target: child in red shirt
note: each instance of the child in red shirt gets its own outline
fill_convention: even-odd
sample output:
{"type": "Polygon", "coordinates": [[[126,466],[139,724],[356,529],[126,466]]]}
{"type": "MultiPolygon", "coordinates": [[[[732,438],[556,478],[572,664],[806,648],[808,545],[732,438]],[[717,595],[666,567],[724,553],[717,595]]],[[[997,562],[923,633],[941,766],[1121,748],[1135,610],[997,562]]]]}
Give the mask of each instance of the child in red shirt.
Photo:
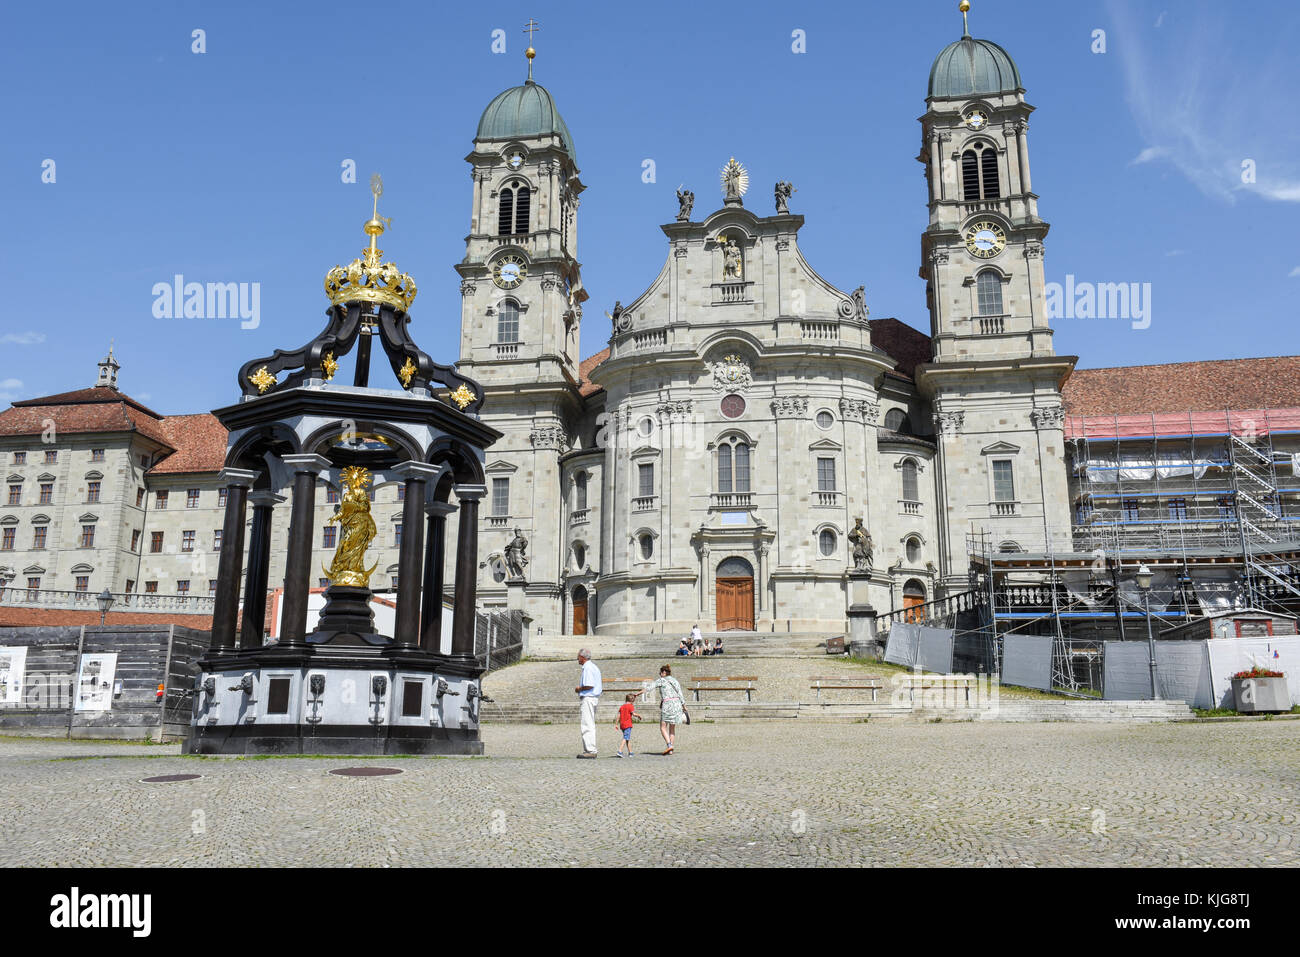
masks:
{"type": "Polygon", "coordinates": [[[634,708],[636,694],[626,694],[625,703],[621,706],[615,723],[622,732],[623,739],[619,744],[616,756],[621,758],[625,756],[623,752],[624,744],[627,748],[626,757],[633,756],[630,746],[631,733],[634,720],[641,721],[640,716],[636,714],[634,708]]]}

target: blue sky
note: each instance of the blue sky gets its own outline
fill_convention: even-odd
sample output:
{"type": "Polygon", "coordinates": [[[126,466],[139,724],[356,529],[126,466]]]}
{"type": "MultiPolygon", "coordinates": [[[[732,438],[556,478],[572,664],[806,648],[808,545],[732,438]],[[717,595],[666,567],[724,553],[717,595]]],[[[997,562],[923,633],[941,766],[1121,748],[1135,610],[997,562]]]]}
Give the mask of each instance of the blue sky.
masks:
{"type": "MultiPolygon", "coordinates": [[[[658,225],[674,219],[679,182],[697,192],[696,218],[721,204],[717,171],[733,154],[751,170],[750,208],[769,213],[772,181],[789,178],[798,188],[790,207],[807,218],[800,245],[814,269],[846,291],[865,283],[870,311],[929,330],[917,268],[927,189],[917,157],[928,70],[936,53],[962,32],[956,0],[899,3],[555,4],[181,2],[19,4],[7,11],[0,65],[9,116],[0,158],[4,221],[0,251],[12,296],[0,325],[0,399],[42,395],[92,384],[97,360],[115,338],[123,388],[165,414],[208,410],[236,399],[235,372],[244,360],[306,343],[324,323],[324,271],[359,254],[371,171],[385,176],[386,254],[419,282],[412,334],[440,362],[457,357],[460,293],[452,265],[463,257],[472,194],[466,156],[482,107],[525,75],[523,22],[538,18],[536,76],[554,95],[576,140],[584,184],[580,253],[588,292],[583,355],[604,347],[612,301],[629,302],[655,278],[667,251],[658,225]],[[261,323],[154,318],[152,286],[181,273],[188,281],[261,283],[261,323]],[[344,159],[357,162],[357,184],[339,181],[344,159]],[[506,30],[507,52],[492,53],[492,30],[506,30]],[[206,31],[206,53],[191,53],[193,30],[206,31]],[[805,30],[807,53],[791,52],[793,30],[805,30]],[[643,159],[655,160],[656,183],[642,183],[643,159]],[[55,183],[42,183],[44,160],[54,159],[55,183]]],[[[1121,320],[1057,320],[1057,348],[1089,367],[1299,352],[1300,248],[1294,225],[1300,207],[1299,8],[1287,3],[973,1],[971,33],[1002,43],[1018,62],[1031,104],[1030,157],[1042,216],[1052,224],[1045,259],[1048,280],[1151,283],[1151,326],[1140,330],[1121,320]]]]}

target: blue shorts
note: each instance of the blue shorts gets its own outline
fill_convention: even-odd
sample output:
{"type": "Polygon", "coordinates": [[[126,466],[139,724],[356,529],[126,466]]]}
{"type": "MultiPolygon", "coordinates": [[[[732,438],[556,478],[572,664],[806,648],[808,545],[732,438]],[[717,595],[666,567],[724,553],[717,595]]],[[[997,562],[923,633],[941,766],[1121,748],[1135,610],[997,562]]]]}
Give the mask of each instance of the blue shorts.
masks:
{"type": "Polygon", "coordinates": [[[628,728],[622,729],[623,739],[626,741],[630,741],[632,730],[632,728],[628,728]]]}

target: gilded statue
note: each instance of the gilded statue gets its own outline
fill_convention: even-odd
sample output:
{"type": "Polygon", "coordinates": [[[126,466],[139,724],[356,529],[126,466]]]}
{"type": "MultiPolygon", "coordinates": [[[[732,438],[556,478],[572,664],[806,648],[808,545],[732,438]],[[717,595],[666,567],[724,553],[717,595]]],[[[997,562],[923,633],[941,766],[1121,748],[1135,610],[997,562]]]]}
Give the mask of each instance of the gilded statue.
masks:
{"type": "Polygon", "coordinates": [[[340,502],[329,523],[338,522],[342,528],[335,554],[330,567],[324,570],[331,583],[344,586],[367,587],[371,576],[377,567],[378,562],[368,570],[364,566],[365,551],[376,535],[377,528],[371,516],[367,487],[371,481],[371,474],[367,469],[357,466],[343,468],[341,475],[342,493],[340,502]]]}

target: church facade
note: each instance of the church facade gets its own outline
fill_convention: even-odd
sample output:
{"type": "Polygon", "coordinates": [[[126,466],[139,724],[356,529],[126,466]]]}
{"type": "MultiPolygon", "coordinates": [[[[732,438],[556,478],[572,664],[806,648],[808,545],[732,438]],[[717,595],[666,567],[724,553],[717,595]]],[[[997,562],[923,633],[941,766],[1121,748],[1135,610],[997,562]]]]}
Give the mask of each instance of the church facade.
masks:
{"type": "Polygon", "coordinates": [[[1012,58],[997,44],[965,35],[940,52],[931,72],[918,157],[927,173],[929,222],[918,243],[930,314],[929,336],[895,320],[871,318],[863,289],[841,290],[820,276],[799,250],[804,218],[790,209],[792,185],[778,182],[766,203],[734,157],[722,169],[719,205],[681,190],[676,218],[664,226],[665,262],[649,289],[587,320],[610,324],[608,348],[584,360],[576,351],[586,298],[577,251],[581,181],[575,142],[550,93],[532,80],[499,94],[483,112],[470,155],[475,190],[466,255],[458,266],[463,296],[461,371],[485,386],[484,420],[505,436],[487,451],[487,490],[480,531],[480,600],[488,606],[518,603],[548,633],[680,633],[686,630],[844,631],[848,606],[864,597],[849,579],[865,580],[869,603],[885,612],[967,589],[968,535],[978,532],[1003,550],[1071,549],[1061,390],[1076,360],[1055,355],[1044,296],[1043,254],[1046,231],[1030,181],[1026,94],[1012,58]]]}

